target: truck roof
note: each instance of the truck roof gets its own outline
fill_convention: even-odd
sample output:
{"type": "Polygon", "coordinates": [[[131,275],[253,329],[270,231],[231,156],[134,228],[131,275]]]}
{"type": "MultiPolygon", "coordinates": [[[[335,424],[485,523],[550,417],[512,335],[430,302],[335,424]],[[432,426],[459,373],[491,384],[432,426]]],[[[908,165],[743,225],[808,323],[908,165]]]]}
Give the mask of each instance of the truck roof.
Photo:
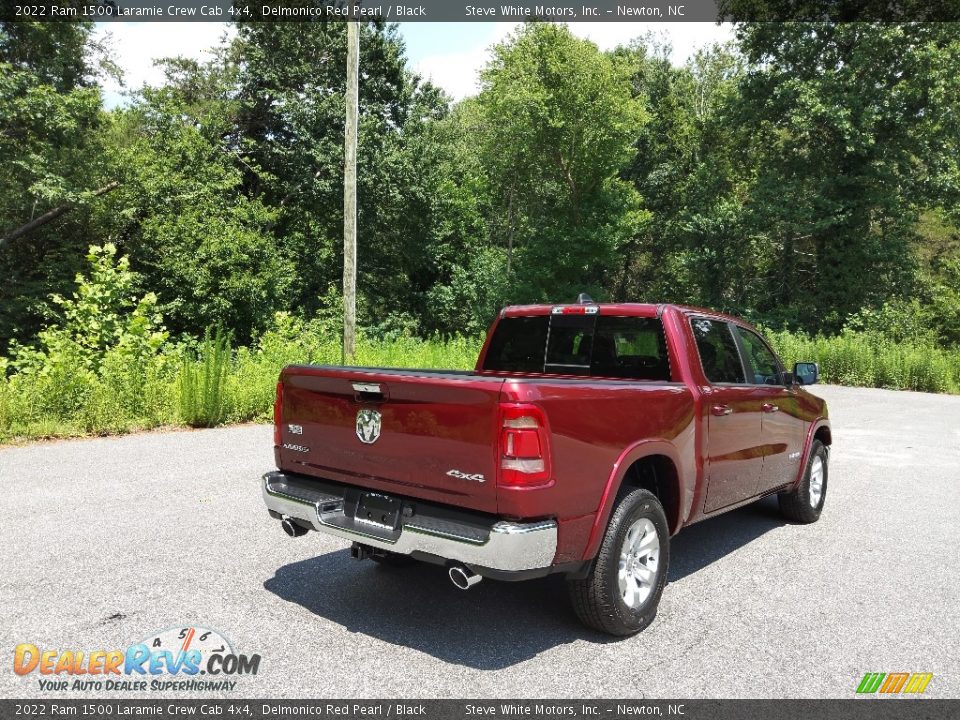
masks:
{"type": "Polygon", "coordinates": [[[605,303],[589,302],[577,303],[515,305],[506,307],[501,310],[500,317],[517,317],[556,314],[572,314],[587,313],[587,308],[597,308],[589,312],[604,315],[636,316],[641,317],[659,317],[665,308],[673,308],[686,315],[702,314],[742,323],[746,322],[741,318],[710,309],[693,306],[668,303],[605,303]]]}

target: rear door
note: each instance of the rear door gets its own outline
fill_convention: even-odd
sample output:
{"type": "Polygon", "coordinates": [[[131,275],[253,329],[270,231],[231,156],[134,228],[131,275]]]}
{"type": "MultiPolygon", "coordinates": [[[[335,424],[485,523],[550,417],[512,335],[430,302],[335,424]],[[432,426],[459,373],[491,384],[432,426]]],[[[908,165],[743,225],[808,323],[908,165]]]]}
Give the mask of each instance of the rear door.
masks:
{"type": "Polygon", "coordinates": [[[749,382],[756,388],[761,400],[761,426],[764,454],[758,493],[766,492],[791,481],[796,477],[805,435],[805,424],[801,416],[796,389],[782,385],[782,363],[761,337],[750,330],[737,325],[735,329],[745,362],[749,382]]]}
{"type": "Polygon", "coordinates": [[[745,371],[731,324],[722,320],[695,316],[689,319],[698,350],[704,375],[710,384],[704,389],[703,400],[705,407],[707,432],[706,453],[707,494],[704,511],[711,512],[746,499],[756,494],[762,468],[763,452],[761,445],[761,412],[762,396],[755,387],[747,384],[745,371]]]}
{"type": "Polygon", "coordinates": [[[356,485],[496,513],[496,456],[499,395],[503,379],[453,373],[302,366],[285,370],[281,427],[283,467],[356,485]]]}

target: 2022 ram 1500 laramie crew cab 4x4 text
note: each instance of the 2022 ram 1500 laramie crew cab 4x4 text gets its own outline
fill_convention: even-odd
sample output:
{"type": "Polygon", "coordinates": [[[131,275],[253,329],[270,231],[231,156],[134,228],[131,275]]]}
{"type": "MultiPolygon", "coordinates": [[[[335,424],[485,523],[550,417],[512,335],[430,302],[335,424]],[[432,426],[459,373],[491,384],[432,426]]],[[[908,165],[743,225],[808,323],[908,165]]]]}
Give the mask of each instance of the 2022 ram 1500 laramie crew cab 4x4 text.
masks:
{"type": "Polygon", "coordinates": [[[584,296],[575,304],[507,307],[494,321],[473,372],[292,365],[283,370],[277,387],[274,442],[277,470],[263,476],[263,495],[270,512],[292,537],[313,529],[353,541],[353,556],[390,564],[411,558],[447,566],[452,581],[464,590],[485,577],[513,581],[558,573],[566,575],[574,608],[585,624],[614,635],[634,634],[652,621],[667,577],[670,537],[687,525],[777,492],[782,511],[791,521],[816,522],[825,502],[831,434],[825,402],[801,388],[817,380],[817,365],[799,362],[790,373],[754,328],[737,318],[691,307],[647,304],[596,304],[584,296]]]}

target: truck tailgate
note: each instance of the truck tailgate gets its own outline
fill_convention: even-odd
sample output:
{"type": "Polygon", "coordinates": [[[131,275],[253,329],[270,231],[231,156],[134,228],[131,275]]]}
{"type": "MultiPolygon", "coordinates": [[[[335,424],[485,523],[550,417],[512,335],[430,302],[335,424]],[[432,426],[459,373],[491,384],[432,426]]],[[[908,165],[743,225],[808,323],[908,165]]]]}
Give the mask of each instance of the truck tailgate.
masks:
{"type": "Polygon", "coordinates": [[[497,512],[496,473],[496,451],[498,440],[498,406],[503,379],[452,372],[307,366],[290,366],[281,374],[280,445],[281,468],[365,487],[492,513],[497,512]]]}

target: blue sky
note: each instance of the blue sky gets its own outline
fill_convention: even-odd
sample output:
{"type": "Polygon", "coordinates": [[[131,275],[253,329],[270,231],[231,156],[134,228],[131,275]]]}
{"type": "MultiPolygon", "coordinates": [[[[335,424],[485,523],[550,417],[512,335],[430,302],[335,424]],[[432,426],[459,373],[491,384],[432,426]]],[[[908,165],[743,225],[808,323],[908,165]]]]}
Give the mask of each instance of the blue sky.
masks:
{"type": "Polygon", "coordinates": [[[465,23],[407,23],[399,26],[407,45],[409,59],[414,62],[434,54],[443,54],[461,51],[465,48],[476,48],[489,44],[495,37],[496,23],[465,23]]]}
{"type": "MultiPolygon", "coordinates": [[[[516,27],[517,23],[465,23],[401,23],[400,31],[406,41],[408,62],[412,69],[431,79],[457,100],[476,92],[476,74],[489,57],[488,48],[503,39],[516,27]]],[[[98,24],[98,34],[110,33],[115,56],[125,71],[126,88],[162,83],[162,75],[152,64],[156,58],[181,55],[203,59],[207,50],[232,31],[225,23],[114,23],[98,24]]],[[[700,46],[732,38],[731,26],[706,23],[606,23],[572,23],[569,28],[579,36],[589,38],[603,49],[609,49],[648,32],[659,34],[673,44],[673,62],[681,63],[700,46]]],[[[108,107],[123,102],[122,88],[108,84],[105,94],[108,107]]]]}

